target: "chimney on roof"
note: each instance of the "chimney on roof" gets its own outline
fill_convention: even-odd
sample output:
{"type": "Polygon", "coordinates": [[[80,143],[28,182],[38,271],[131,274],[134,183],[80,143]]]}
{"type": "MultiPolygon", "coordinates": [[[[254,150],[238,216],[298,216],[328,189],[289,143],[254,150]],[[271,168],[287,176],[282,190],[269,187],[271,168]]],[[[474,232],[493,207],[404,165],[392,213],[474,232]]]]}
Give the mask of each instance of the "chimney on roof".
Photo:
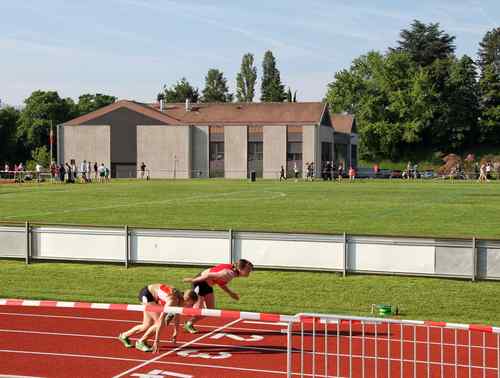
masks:
{"type": "Polygon", "coordinates": [[[191,110],[190,99],[188,98],[186,98],[185,105],[185,111],[188,112],[191,110]]]}
{"type": "Polygon", "coordinates": [[[160,99],[160,105],[159,103],[160,107],[160,111],[163,112],[164,110],[164,99],[162,99],[164,98],[160,99]]]}

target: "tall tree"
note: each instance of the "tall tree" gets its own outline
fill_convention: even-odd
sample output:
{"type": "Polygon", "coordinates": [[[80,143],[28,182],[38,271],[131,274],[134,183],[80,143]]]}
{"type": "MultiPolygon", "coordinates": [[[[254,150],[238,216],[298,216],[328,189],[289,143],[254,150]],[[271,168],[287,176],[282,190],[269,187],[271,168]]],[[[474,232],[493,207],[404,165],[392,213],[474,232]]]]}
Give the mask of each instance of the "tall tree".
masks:
{"type": "Polygon", "coordinates": [[[233,102],[233,94],[229,93],[229,90],[227,84],[227,80],[224,76],[222,72],[217,69],[209,69],[209,70],[205,78],[205,87],[202,92],[202,102],[233,102]]]}
{"type": "Polygon", "coordinates": [[[261,86],[261,101],[266,102],[283,102],[286,98],[286,93],[283,85],[280,78],[280,73],[276,66],[276,59],[271,51],[266,51],[263,61],[263,74],[261,86]]]}
{"type": "Polygon", "coordinates": [[[24,101],[25,107],[21,112],[17,125],[17,137],[21,139],[26,149],[30,151],[42,146],[48,145],[49,132],[51,123],[54,127],[58,124],[67,121],[75,116],[75,105],[72,99],[68,98],[64,99],[59,97],[58,93],[54,91],[35,91],[24,101]]]}
{"type": "Polygon", "coordinates": [[[257,77],[257,69],[254,65],[254,56],[250,53],[248,53],[243,56],[241,64],[240,71],[237,75],[237,86],[236,97],[238,102],[252,102],[255,95],[255,85],[257,77]]]}
{"type": "MultiPolygon", "coordinates": [[[[9,106],[0,107],[0,165],[4,162],[9,162],[11,163],[19,161],[19,159],[24,160],[25,156],[19,151],[18,141],[16,137],[16,128],[20,113],[17,109],[9,106]]],[[[3,164],[0,168],[3,169],[3,164]]]]}
{"type": "Polygon", "coordinates": [[[194,87],[189,83],[184,76],[180,81],[173,85],[169,88],[165,85],[163,89],[163,93],[158,94],[158,98],[163,97],[164,100],[169,103],[184,103],[187,98],[194,103],[198,102],[199,98],[199,93],[198,89],[194,87]]]}
{"type": "Polygon", "coordinates": [[[453,62],[450,68],[450,74],[446,84],[445,99],[447,106],[446,122],[443,122],[443,126],[446,126],[445,138],[441,145],[450,147],[455,150],[459,150],[466,146],[466,144],[472,140],[477,140],[478,134],[478,119],[480,115],[479,88],[477,78],[476,66],[473,60],[465,54],[463,57],[453,62]]]}
{"type": "Polygon", "coordinates": [[[500,26],[487,32],[480,43],[478,64],[481,70],[481,72],[485,72],[486,67],[492,65],[495,70],[497,74],[500,74],[500,26]]]}
{"type": "Polygon", "coordinates": [[[453,56],[455,49],[454,41],[455,37],[448,34],[441,30],[439,23],[432,23],[426,24],[414,19],[409,29],[403,29],[400,34],[400,40],[396,42],[398,45],[395,50],[408,53],[416,64],[423,67],[431,65],[437,59],[445,59],[453,56]]]}
{"type": "Polygon", "coordinates": [[[84,94],[80,96],[76,105],[76,109],[77,115],[82,115],[87,114],[98,109],[111,104],[115,102],[117,98],[113,96],[98,93],[96,94],[84,94]]]}
{"type": "Polygon", "coordinates": [[[487,142],[490,144],[500,144],[500,75],[493,64],[485,66],[480,82],[481,98],[481,112],[480,123],[482,140],[487,142]]]}

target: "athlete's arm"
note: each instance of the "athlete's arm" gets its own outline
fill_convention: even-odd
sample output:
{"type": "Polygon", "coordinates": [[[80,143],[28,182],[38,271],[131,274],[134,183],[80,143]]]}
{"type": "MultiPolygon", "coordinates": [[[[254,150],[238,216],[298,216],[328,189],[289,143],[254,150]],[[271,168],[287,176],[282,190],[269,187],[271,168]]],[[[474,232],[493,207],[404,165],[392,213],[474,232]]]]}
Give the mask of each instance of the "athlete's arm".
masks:
{"type": "Polygon", "coordinates": [[[224,285],[220,286],[222,290],[223,290],[232,298],[236,300],[239,300],[239,295],[233,291],[226,285],[224,285]]]}

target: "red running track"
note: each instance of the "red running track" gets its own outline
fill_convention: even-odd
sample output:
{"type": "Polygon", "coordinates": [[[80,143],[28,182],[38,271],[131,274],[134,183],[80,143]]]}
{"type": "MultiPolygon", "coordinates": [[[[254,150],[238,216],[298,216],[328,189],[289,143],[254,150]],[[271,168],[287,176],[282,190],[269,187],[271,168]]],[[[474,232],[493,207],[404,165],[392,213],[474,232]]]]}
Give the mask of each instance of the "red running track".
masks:
{"type": "MultiPolygon", "coordinates": [[[[177,346],[168,342],[171,328],[163,332],[160,354],[145,353],[123,347],[115,336],[142,320],[142,314],[133,312],[67,308],[31,308],[11,306],[0,306],[0,376],[59,377],[132,377],[151,378],[174,377],[286,377],[286,324],[205,318],[199,324],[200,334],[192,335],[181,332],[177,346]]],[[[292,337],[294,375],[317,376],[342,377],[468,377],[499,378],[499,335],[479,332],[456,331],[444,329],[394,325],[389,329],[387,324],[375,326],[354,324],[331,325],[317,324],[313,339],[312,324],[294,326],[292,337]],[[468,365],[476,366],[469,370],[468,365]]]]}

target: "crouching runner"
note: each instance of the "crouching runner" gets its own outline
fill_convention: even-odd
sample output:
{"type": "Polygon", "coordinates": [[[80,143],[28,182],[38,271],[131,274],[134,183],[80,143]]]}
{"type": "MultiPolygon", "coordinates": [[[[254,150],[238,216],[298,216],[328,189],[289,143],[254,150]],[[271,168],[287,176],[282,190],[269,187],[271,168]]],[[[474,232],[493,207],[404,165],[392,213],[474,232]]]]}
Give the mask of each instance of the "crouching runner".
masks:
{"type": "MultiPolygon", "coordinates": [[[[253,269],[253,265],[249,260],[241,259],[234,264],[220,264],[214,267],[205,270],[193,278],[187,278],[183,281],[192,283],[194,291],[198,294],[199,298],[197,302],[194,306],[196,309],[205,307],[212,310],[215,306],[215,298],[213,288],[214,285],[218,285],[223,290],[233,299],[239,300],[239,295],[231,290],[227,285],[233,278],[242,277],[248,277],[253,269]]],[[[201,318],[194,317],[184,324],[184,329],[190,333],[198,333],[193,324],[201,318]]]]}
{"type": "MultiPolygon", "coordinates": [[[[159,352],[159,346],[160,334],[164,323],[168,326],[170,322],[174,319],[175,326],[172,336],[172,343],[176,342],[179,324],[179,315],[152,312],[144,310],[142,323],[119,335],[118,338],[126,348],[134,347],[128,338],[133,335],[144,332],[143,336],[135,343],[135,348],[144,352],[159,352]],[[155,333],[155,338],[152,348],[147,343],[147,339],[153,333],[155,333]]],[[[192,290],[185,291],[184,294],[177,289],[163,284],[152,284],[140,290],[139,295],[140,302],[145,305],[150,305],[155,304],[172,307],[192,307],[198,300],[198,295],[192,290]]]]}

